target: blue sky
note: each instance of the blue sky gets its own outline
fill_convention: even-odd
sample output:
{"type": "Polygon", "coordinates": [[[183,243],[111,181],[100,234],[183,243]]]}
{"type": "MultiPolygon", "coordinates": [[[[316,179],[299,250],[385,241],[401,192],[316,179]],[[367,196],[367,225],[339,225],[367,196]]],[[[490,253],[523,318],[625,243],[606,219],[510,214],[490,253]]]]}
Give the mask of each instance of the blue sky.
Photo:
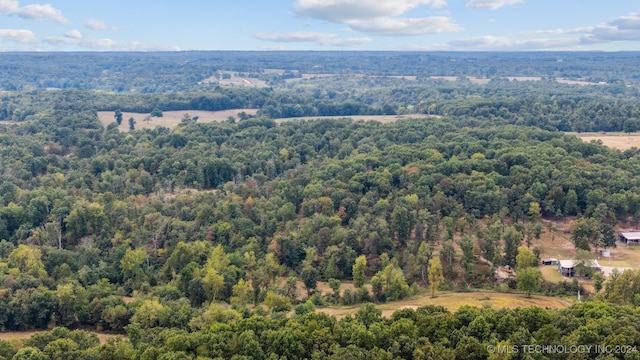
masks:
{"type": "Polygon", "coordinates": [[[640,50],[640,3],[632,0],[300,0],[154,0],[83,0],[0,0],[0,51],[65,51],[88,50],[110,51],[137,50],[141,51],[162,50],[467,50],[478,51],[491,50],[506,51],[529,50],[640,50]]]}

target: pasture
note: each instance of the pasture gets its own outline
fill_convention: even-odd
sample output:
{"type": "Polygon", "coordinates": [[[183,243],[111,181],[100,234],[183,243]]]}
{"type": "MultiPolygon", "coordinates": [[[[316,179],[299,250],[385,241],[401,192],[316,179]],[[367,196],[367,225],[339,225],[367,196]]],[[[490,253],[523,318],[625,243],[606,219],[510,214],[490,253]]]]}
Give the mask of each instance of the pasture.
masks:
{"type": "MultiPolygon", "coordinates": [[[[198,116],[198,122],[206,123],[216,121],[225,121],[231,116],[238,119],[239,113],[244,112],[248,115],[255,115],[258,109],[231,109],[233,110],[212,111],[194,110],[164,111],[162,117],[152,117],[147,121],[143,120],[151,115],[148,113],[143,113],[123,112],[123,120],[119,128],[120,132],[125,132],[129,131],[129,126],[128,119],[132,117],[136,120],[135,129],[154,128],[160,126],[169,128],[173,128],[180,124],[185,114],[187,114],[191,117],[198,116]]],[[[105,127],[114,122],[115,120],[113,111],[99,111],[98,116],[100,121],[105,127]]]]}
{"type": "Polygon", "coordinates": [[[625,151],[633,147],[640,147],[640,133],[609,132],[611,133],[572,133],[581,139],[586,142],[596,141],[600,140],[602,144],[611,148],[625,151]]]}
{"type": "MultiPolygon", "coordinates": [[[[445,307],[450,311],[454,312],[463,306],[486,307],[495,309],[506,308],[516,308],[536,306],[554,309],[563,309],[573,304],[572,299],[539,295],[533,295],[528,299],[524,294],[504,293],[500,293],[488,291],[475,291],[473,292],[463,292],[441,293],[434,298],[429,295],[418,295],[402,300],[377,305],[382,311],[382,315],[386,317],[390,316],[397,310],[408,308],[416,309],[422,306],[432,305],[445,307]]],[[[348,315],[353,315],[359,310],[362,304],[351,306],[334,306],[323,308],[318,308],[317,311],[326,313],[337,317],[342,318],[348,315]]]]}

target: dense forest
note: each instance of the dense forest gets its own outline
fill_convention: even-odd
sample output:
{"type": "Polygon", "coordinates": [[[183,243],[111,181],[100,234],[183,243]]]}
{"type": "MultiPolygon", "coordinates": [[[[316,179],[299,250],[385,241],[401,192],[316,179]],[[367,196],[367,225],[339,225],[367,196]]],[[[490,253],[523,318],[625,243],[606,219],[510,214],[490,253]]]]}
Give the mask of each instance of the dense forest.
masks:
{"type": "Polygon", "coordinates": [[[180,52],[176,53],[81,53],[55,54],[6,53],[0,58],[1,86],[0,119],[24,121],[54,106],[59,107],[82,99],[84,110],[150,112],[156,108],[162,110],[219,110],[245,108],[259,109],[259,114],[272,119],[297,117],[374,115],[444,115],[459,123],[474,127],[509,124],[534,126],[553,131],[635,131],[640,128],[638,94],[637,53],[515,53],[297,52],[180,52]],[[229,85],[223,78],[232,77],[256,82],[255,86],[229,85]],[[566,79],[578,81],[588,85],[577,85],[566,79]]]}
{"type": "Polygon", "coordinates": [[[0,77],[4,91],[0,98],[0,223],[0,331],[57,328],[31,337],[19,346],[0,339],[0,359],[86,359],[294,359],[567,358],[567,354],[526,354],[520,345],[611,345],[614,352],[571,354],[576,358],[635,358],[640,339],[637,317],[639,275],[636,271],[615,274],[590,293],[577,281],[543,282],[537,270],[540,252],[533,245],[545,228],[543,220],[574,219],[571,238],[576,248],[587,252],[615,245],[615,225],[640,223],[640,150],[621,151],[586,142],[562,131],[636,131],[640,125],[636,78],[621,67],[631,54],[565,53],[502,54],[322,53],[210,53],[90,54],[4,54],[0,65],[13,74],[0,77]],[[338,319],[315,310],[322,307],[386,302],[444,291],[479,289],[566,297],[581,291],[587,301],[559,311],[535,307],[516,310],[466,307],[454,312],[434,306],[400,310],[386,319],[374,305],[365,305],[354,315],[338,319]],[[119,131],[116,123],[118,111],[218,110],[256,108],[258,115],[212,123],[184,122],[175,127],[119,131]],[[260,88],[198,83],[221,68],[263,77],[271,86],[260,88]],[[266,80],[266,68],[311,72],[319,62],[336,76],[266,80]],[[394,122],[354,121],[347,115],[404,114],[394,122]],[[498,282],[493,275],[500,265],[515,267],[519,276],[498,282]],[[128,335],[100,346],[94,334],[81,329],[128,335]],[[555,75],[607,83],[584,86],[558,83],[555,75]],[[64,60],[75,83],[68,83],[52,70],[64,60]],[[114,111],[114,123],[103,127],[96,111],[114,111]],[[335,115],[345,118],[282,121],[278,118],[335,115]],[[544,76],[540,81],[512,81],[506,75],[544,76]],[[486,84],[472,83],[466,76],[494,76],[486,84]],[[38,75],[32,71],[46,59],[51,66],[38,75]],[[459,76],[456,81],[429,78],[429,74],[459,76]],[[150,86],[146,91],[133,91],[140,78],[150,86]],[[490,353],[491,346],[513,350],[508,354],[490,353]],[[429,73],[416,71],[428,63],[429,73]],[[414,74],[415,80],[395,77],[414,74]]]}
{"type": "Polygon", "coordinates": [[[187,51],[183,52],[139,52],[3,53],[0,63],[0,89],[11,91],[25,91],[50,88],[70,88],[122,92],[160,92],[191,91],[207,87],[202,81],[221,71],[230,71],[254,75],[270,82],[299,76],[299,72],[315,74],[365,74],[377,76],[482,76],[490,78],[512,76],[540,76],[552,78],[563,78],[612,83],[637,83],[640,78],[638,52],[437,52],[339,51],[294,51],[290,52],[274,51],[187,51]],[[285,74],[275,75],[265,70],[272,69],[286,70],[285,74]]]}

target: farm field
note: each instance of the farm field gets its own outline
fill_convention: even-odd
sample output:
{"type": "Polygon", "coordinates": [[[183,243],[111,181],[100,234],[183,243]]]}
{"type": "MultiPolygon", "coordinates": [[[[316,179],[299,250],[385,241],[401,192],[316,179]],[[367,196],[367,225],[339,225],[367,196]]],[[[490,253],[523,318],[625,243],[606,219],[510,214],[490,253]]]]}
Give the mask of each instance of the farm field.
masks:
{"type": "MultiPolygon", "coordinates": [[[[200,118],[196,121],[204,123],[216,121],[226,121],[230,116],[237,117],[239,113],[244,112],[249,115],[255,115],[258,109],[233,109],[231,110],[213,111],[191,110],[169,111],[163,112],[163,117],[152,117],[149,123],[143,120],[151,114],[147,113],[123,112],[123,120],[118,129],[122,132],[127,132],[129,129],[128,119],[132,117],[136,120],[135,129],[154,128],[160,126],[172,128],[180,124],[185,114],[189,114],[192,117],[198,116],[200,118]]],[[[113,111],[99,111],[98,116],[100,121],[105,127],[115,121],[113,111]]]]}
{"type": "MultiPolygon", "coordinates": [[[[403,300],[377,305],[382,311],[382,315],[389,318],[395,311],[406,308],[416,309],[420,307],[429,305],[442,306],[453,312],[457,311],[461,306],[490,307],[495,309],[506,308],[513,308],[537,306],[554,309],[560,309],[568,307],[573,303],[570,299],[558,297],[551,297],[539,295],[533,295],[529,298],[522,294],[505,293],[501,293],[486,291],[480,291],[476,292],[466,292],[440,293],[434,298],[427,294],[415,296],[403,300]]],[[[355,305],[353,306],[341,306],[322,308],[318,308],[316,311],[335,316],[339,319],[349,315],[353,315],[360,309],[361,305],[355,305]]]]}
{"type": "Polygon", "coordinates": [[[640,147],[640,133],[609,132],[611,133],[572,133],[584,141],[588,142],[600,140],[602,144],[611,148],[622,150],[626,150],[635,147],[640,147]]]}

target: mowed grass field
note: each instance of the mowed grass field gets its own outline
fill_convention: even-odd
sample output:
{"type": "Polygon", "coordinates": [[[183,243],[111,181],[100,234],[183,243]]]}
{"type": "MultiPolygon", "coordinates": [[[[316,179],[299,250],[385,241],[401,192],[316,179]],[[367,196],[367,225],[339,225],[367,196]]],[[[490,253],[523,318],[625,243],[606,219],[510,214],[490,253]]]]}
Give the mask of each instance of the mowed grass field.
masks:
{"type": "Polygon", "coordinates": [[[640,133],[609,132],[611,133],[572,133],[584,141],[589,142],[596,140],[601,140],[604,145],[614,149],[625,150],[635,147],[640,147],[640,133]]]}
{"type": "MultiPolygon", "coordinates": [[[[172,128],[180,124],[185,114],[189,114],[192,117],[198,116],[200,118],[196,121],[204,123],[216,121],[226,121],[231,115],[237,119],[239,113],[244,112],[249,115],[255,115],[258,109],[231,109],[233,110],[213,111],[192,110],[170,111],[163,112],[163,117],[152,117],[148,122],[143,120],[151,114],[145,113],[123,112],[123,120],[119,128],[120,132],[125,132],[129,131],[128,119],[132,117],[136,120],[135,129],[154,128],[160,126],[172,128]]],[[[99,119],[105,127],[114,122],[115,120],[113,111],[100,111],[98,114],[99,119]]]]}
{"type": "MultiPolygon", "coordinates": [[[[515,308],[537,306],[545,308],[558,309],[563,309],[573,304],[572,300],[566,298],[537,295],[532,295],[529,299],[523,294],[501,293],[486,291],[477,291],[479,292],[447,293],[440,293],[435,298],[431,298],[430,295],[420,295],[401,300],[378,305],[381,310],[383,316],[389,317],[397,310],[408,308],[413,309],[429,305],[442,306],[453,312],[457,311],[460,307],[468,305],[482,308],[487,307],[495,309],[506,308],[515,308]]],[[[325,308],[317,308],[316,311],[342,318],[348,315],[353,315],[359,310],[362,305],[356,305],[352,306],[333,306],[325,308]]]]}

